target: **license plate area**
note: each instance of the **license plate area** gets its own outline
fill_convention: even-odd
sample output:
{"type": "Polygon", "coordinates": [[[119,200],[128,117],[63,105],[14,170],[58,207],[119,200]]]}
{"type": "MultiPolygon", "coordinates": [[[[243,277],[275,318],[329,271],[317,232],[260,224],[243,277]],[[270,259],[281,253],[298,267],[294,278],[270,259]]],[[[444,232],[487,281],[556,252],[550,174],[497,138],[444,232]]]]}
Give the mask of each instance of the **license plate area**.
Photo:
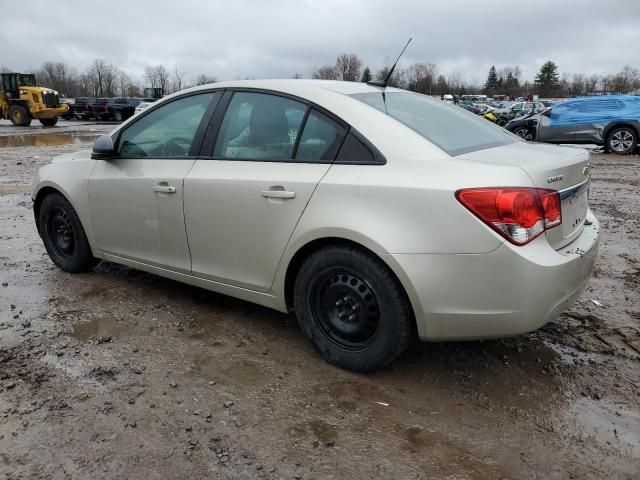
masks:
{"type": "Polygon", "coordinates": [[[581,230],[585,220],[588,208],[588,199],[590,179],[582,183],[559,192],[561,201],[562,217],[562,232],[565,239],[573,237],[581,230]]]}

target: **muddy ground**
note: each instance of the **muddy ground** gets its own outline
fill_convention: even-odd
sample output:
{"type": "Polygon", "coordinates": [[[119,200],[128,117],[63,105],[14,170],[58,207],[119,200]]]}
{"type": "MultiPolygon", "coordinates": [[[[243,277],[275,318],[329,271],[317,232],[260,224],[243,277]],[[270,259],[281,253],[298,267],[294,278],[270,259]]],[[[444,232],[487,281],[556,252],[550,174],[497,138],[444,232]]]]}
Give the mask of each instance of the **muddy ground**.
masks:
{"type": "Polygon", "coordinates": [[[602,222],[602,246],[594,278],[575,306],[539,331],[519,338],[480,342],[419,344],[384,372],[372,375],[351,374],[324,363],[296,327],[294,318],[247,303],[105,262],[88,274],[66,275],[51,264],[35,230],[28,185],[35,170],[56,155],[89,145],[91,135],[110,130],[111,126],[62,122],[56,129],[27,128],[27,135],[47,134],[49,138],[14,139],[16,128],[0,125],[0,479],[130,479],[205,478],[404,479],[639,478],[640,462],[640,156],[623,157],[594,152],[591,205],[602,222]],[[65,141],[50,132],[69,133],[65,141]]]}

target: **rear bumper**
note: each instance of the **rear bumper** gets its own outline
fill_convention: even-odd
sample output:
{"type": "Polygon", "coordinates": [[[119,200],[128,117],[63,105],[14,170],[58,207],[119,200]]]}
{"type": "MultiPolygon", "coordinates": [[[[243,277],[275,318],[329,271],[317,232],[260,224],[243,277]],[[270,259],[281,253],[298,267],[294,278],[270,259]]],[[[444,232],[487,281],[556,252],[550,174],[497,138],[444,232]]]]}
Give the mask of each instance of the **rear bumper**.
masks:
{"type": "Polygon", "coordinates": [[[599,243],[599,224],[589,210],[586,221],[591,222],[573,242],[557,251],[552,249],[543,234],[525,247],[517,247],[505,242],[492,252],[484,254],[462,254],[424,255],[406,254],[392,255],[394,263],[401,269],[400,276],[408,291],[416,316],[419,335],[422,340],[463,340],[493,338],[523,334],[539,328],[569,307],[583,291],[593,271],[599,243]]]}

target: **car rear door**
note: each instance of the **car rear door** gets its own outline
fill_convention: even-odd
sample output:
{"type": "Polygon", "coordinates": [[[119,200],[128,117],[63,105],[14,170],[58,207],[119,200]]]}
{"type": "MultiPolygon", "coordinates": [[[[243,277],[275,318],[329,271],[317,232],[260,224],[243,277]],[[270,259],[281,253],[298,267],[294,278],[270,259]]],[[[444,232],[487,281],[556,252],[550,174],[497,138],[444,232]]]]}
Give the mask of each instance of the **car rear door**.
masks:
{"type": "Polygon", "coordinates": [[[544,114],[540,115],[539,120],[537,136],[537,140],[542,142],[559,143],[570,143],[575,141],[576,120],[575,115],[576,111],[571,102],[564,102],[553,106],[550,110],[546,110],[544,114]]]}
{"type": "Polygon", "coordinates": [[[108,254],[185,273],[192,271],[184,222],[183,199],[183,185],[185,177],[194,164],[215,103],[223,93],[206,92],[184,96],[164,104],[142,115],[120,132],[116,147],[119,153],[117,158],[97,161],[88,185],[91,218],[98,250],[108,254]]]}
{"type": "Polygon", "coordinates": [[[347,130],[337,120],[310,108],[305,102],[278,94],[250,91],[227,91],[216,111],[203,145],[203,153],[209,151],[209,156],[199,158],[185,179],[185,220],[192,260],[192,272],[196,276],[265,293],[271,288],[278,264],[290,237],[318,183],[327,172],[347,130]]]}

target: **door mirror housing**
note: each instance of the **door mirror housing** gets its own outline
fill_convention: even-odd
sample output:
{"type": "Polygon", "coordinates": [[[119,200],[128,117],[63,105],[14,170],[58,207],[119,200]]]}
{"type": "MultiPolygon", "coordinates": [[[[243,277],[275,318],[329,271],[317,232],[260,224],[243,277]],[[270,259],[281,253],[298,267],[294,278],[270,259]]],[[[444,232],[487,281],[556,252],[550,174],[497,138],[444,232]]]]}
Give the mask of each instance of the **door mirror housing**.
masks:
{"type": "Polygon", "coordinates": [[[551,114],[551,108],[547,108],[547,109],[541,112],[541,115],[545,116],[550,118],[551,114]]]}
{"type": "Polygon", "coordinates": [[[107,160],[116,156],[118,156],[111,136],[107,134],[98,137],[94,144],[91,157],[93,159],[107,160]]]}

